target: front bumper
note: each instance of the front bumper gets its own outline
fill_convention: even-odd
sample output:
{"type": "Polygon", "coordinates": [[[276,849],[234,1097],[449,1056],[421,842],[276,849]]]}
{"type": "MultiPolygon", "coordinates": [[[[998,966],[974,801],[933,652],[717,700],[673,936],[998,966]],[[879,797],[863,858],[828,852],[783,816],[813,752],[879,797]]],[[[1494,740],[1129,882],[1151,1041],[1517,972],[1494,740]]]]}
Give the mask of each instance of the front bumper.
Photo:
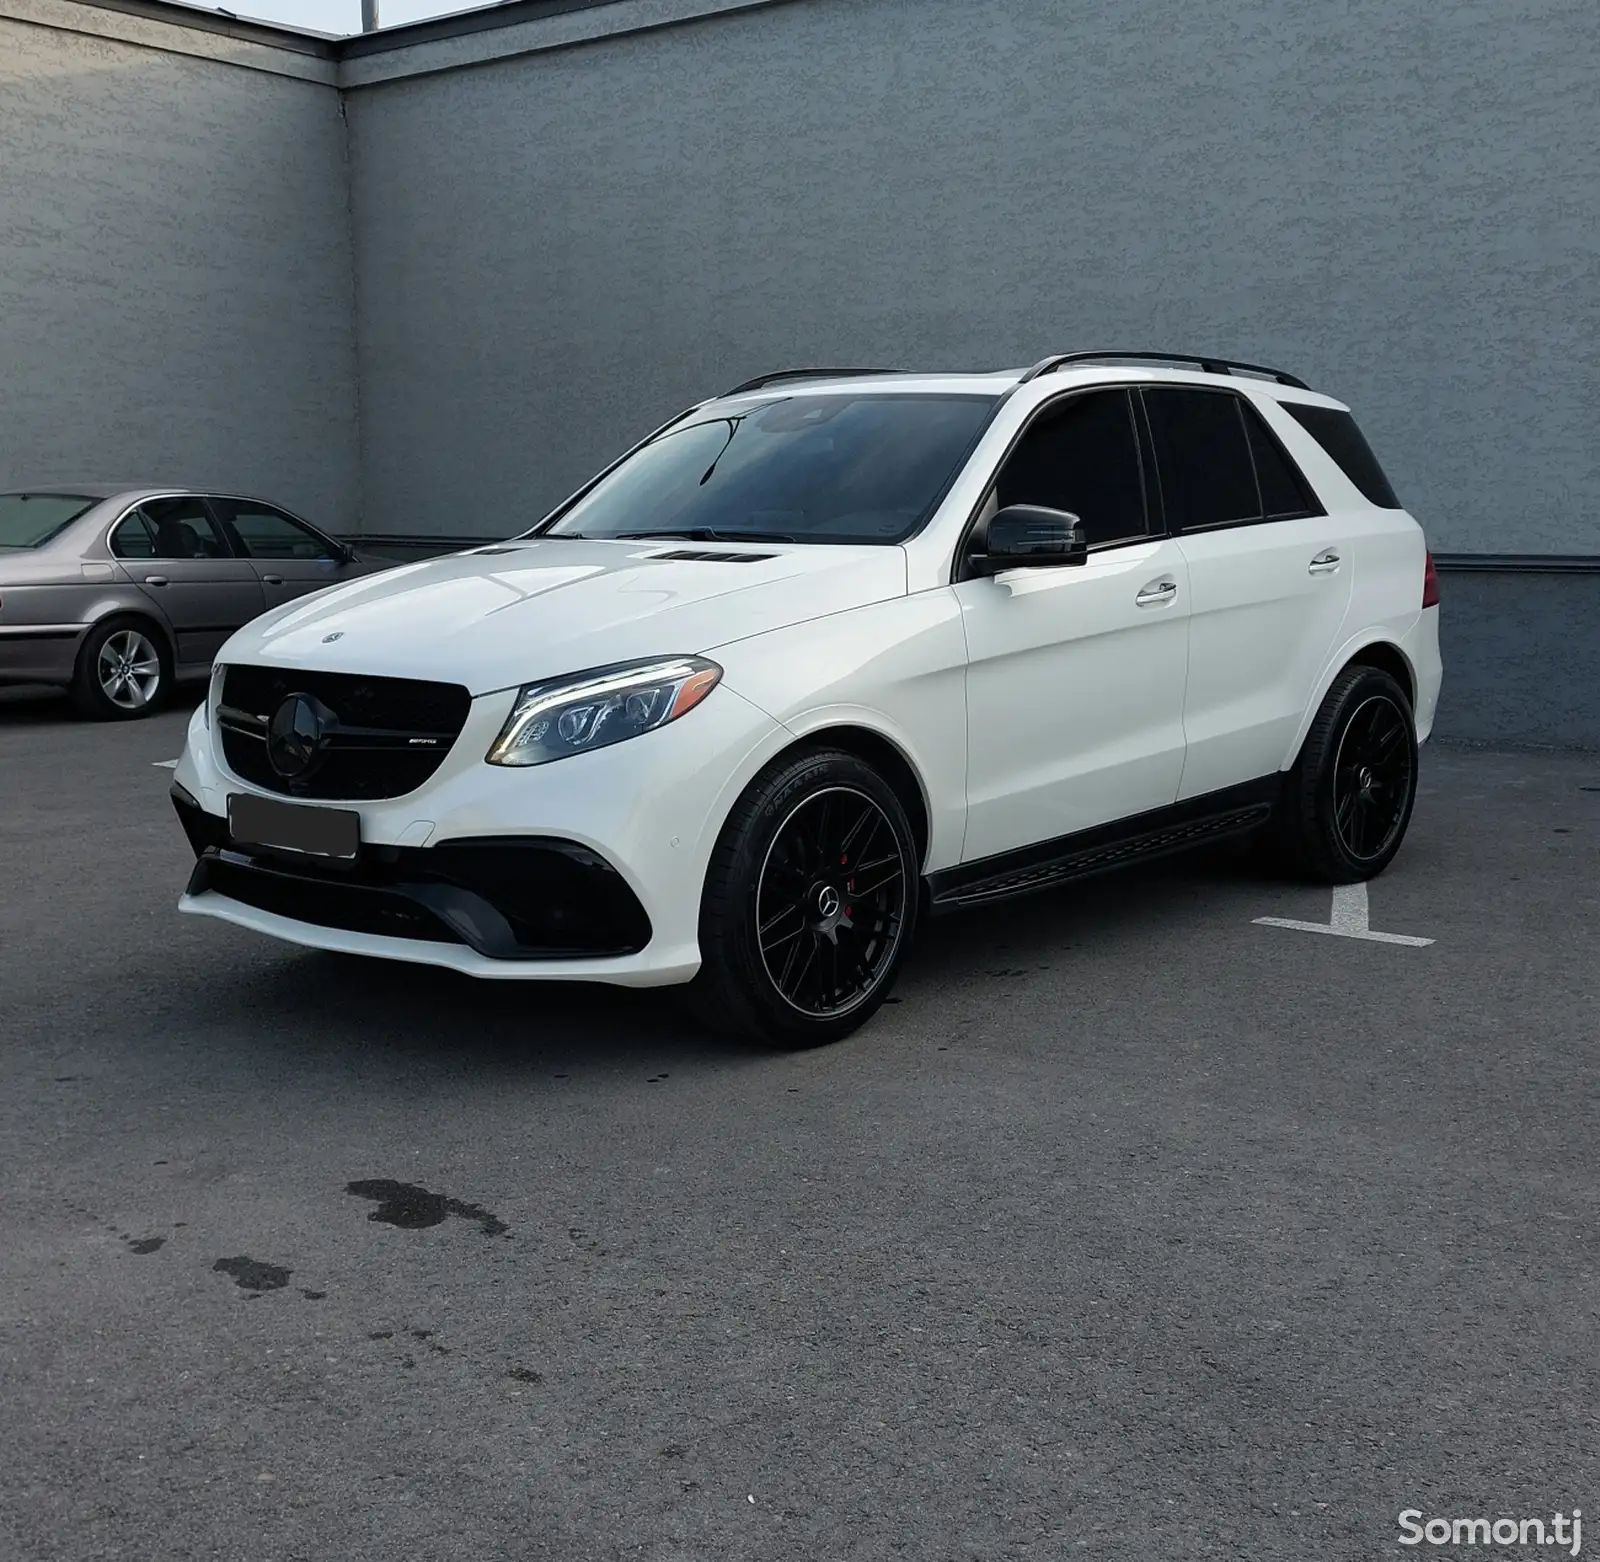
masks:
{"type": "Polygon", "coordinates": [[[270,795],[227,772],[204,706],[196,711],[174,779],[174,802],[198,859],[179,910],[218,918],[305,946],[441,966],[482,977],[593,980],[645,987],[688,981],[699,967],[697,930],[701,884],[717,834],[739,792],[790,735],[730,689],[721,688],[681,722],[607,749],[527,769],[491,766],[483,758],[509,711],[512,693],[479,697],[446,760],[427,784],[402,798],[327,804],[360,812],[362,847],[356,862],[346,865],[237,846],[226,838],[227,797],[234,792],[270,795]]]}
{"type": "Polygon", "coordinates": [[[461,945],[486,958],[498,960],[603,959],[635,954],[650,942],[651,927],[642,905],[618,872],[599,855],[573,842],[536,837],[458,839],[435,848],[365,846],[354,863],[342,864],[242,848],[229,841],[223,821],[205,813],[176,785],[173,801],[198,858],[186,894],[196,899],[213,893],[260,912],[319,927],[411,940],[461,945]]]}

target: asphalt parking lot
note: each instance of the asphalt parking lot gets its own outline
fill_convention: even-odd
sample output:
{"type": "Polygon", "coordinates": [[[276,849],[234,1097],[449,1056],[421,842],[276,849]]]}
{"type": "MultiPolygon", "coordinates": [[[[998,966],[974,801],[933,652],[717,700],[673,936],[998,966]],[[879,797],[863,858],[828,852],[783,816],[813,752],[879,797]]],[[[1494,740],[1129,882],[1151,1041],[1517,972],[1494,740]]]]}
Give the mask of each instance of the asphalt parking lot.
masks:
{"type": "Polygon", "coordinates": [[[932,925],[880,1021],[841,1047],[798,1056],[757,1056],[698,1034],[661,995],[499,984],[300,951],[174,911],[189,855],[165,795],[186,712],[111,729],[77,723],[55,704],[0,706],[0,1407],[0,1553],[22,1559],[416,1559],[1295,1558],[1398,1557],[1396,1515],[1600,1513],[1596,1000],[1600,995],[1600,757],[1429,748],[1409,844],[1370,892],[1370,927],[1435,940],[1410,947],[1258,925],[1261,915],[1328,923],[1330,892],[1266,880],[1234,854],[1179,863],[932,925]]]}

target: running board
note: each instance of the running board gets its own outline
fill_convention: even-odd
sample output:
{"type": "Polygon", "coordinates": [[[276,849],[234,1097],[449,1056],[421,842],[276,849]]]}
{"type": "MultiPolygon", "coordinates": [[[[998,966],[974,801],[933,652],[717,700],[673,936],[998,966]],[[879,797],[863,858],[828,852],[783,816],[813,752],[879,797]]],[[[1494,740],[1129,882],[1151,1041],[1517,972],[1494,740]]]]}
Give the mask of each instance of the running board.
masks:
{"type": "Polygon", "coordinates": [[[1052,843],[1061,849],[1045,855],[1046,848],[1035,848],[929,875],[930,910],[937,913],[1008,899],[1183,851],[1213,840],[1244,834],[1265,825],[1272,815],[1272,801],[1264,798],[1217,811],[1177,818],[1107,840],[1107,830],[1098,829],[1052,843]]]}

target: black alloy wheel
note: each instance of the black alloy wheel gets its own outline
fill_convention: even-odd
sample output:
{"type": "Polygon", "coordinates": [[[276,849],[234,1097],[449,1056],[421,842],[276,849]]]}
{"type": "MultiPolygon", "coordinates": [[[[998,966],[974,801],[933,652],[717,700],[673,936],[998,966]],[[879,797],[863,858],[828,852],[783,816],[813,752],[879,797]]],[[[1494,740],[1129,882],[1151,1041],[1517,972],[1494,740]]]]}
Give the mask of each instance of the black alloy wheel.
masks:
{"type": "Polygon", "coordinates": [[[1407,693],[1389,672],[1359,665],[1345,668],[1334,681],[1317,712],[1296,763],[1286,777],[1272,833],[1280,858],[1294,871],[1328,883],[1347,883],[1372,878],[1384,869],[1399,850],[1410,821],[1417,791],[1418,759],[1415,720],[1407,693]]]}
{"type": "Polygon", "coordinates": [[[1340,842],[1352,861],[1363,863],[1381,858],[1408,817],[1415,778],[1414,746],[1406,740],[1412,721],[1409,711],[1384,693],[1371,693],[1362,700],[1343,728],[1333,763],[1333,820],[1340,842]]]}
{"type": "Polygon", "coordinates": [[[903,929],[907,865],[884,807],[862,791],[843,786],[818,790],[796,804],[773,837],[762,866],[756,894],[757,940],[766,974],[781,997],[801,1014],[820,1019],[844,1014],[867,999],[891,961],[903,929]]]}
{"type": "Polygon", "coordinates": [[[758,776],[733,810],[713,853],[703,895],[699,932],[702,966],[689,995],[701,1018],[720,1029],[776,1046],[803,1047],[838,1040],[863,1025],[887,997],[913,934],[920,897],[919,857],[905,808],[885,779],[856,755],[817,748],[783,757],[758,776]]]}

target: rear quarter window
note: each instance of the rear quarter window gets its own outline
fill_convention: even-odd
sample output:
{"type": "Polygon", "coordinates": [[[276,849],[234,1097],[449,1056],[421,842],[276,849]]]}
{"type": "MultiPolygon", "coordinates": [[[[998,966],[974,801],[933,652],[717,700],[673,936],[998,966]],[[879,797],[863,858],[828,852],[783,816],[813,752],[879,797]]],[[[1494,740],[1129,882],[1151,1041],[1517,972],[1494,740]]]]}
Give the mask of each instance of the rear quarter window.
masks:
{"type": "Polygon", "coordinates": [[[1285,401],[1279,404],[1311,434],[1368,502],[1379,508],[1399,510],[1403,508],[1377,459],[1350,413],[1336,409],[1285,401]]]}

